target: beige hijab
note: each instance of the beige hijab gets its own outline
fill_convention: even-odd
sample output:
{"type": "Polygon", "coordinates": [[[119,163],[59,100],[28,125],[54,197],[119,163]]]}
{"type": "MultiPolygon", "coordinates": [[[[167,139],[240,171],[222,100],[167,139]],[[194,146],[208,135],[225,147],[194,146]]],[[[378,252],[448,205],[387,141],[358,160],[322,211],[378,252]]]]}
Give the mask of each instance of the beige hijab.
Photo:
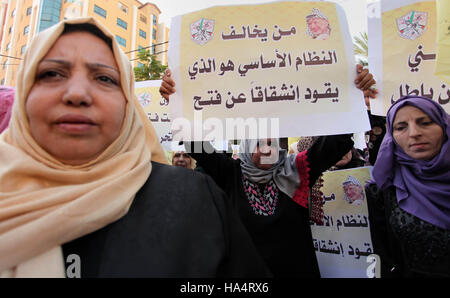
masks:
{"type": "Polygon", "coordinates": [[[134,76],[131,64],[120,49],[113,35],[93,18],[82,18],[64,21],[38,34],[29,46],[19,70],[17,82],[17,97],[14,104],[10,127],[0,136],[0,276],[28,277],[41,276],[65,276],[61,245],[65,243],[102,228],[124,216],[127,212],[137,192],[147,180],[151,172],[151,160],[162,163],[168,163],[154,130],[134,94],[134,76]],[[69,166],[61,163],[41,148],[32,137],[26,112],[25,105],[28,94],[34,83],[38,63],[48,52],[64,30],[65,23],[71,24],[88,23],[94,24],[112,40],[114,56],[120,71],[122,89],[127,102],[124,123],[119,136],[99,157],[85,165],[69,166]]]}

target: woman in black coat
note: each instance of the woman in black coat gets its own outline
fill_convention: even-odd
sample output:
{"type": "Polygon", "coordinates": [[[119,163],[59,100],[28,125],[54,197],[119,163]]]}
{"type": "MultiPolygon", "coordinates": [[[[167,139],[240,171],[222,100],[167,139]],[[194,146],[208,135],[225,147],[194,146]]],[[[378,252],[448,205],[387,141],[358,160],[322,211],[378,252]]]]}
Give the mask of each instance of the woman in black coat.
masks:
{"type": "Polygon", "coordinates": [[[427,98],[418,96],[408,96],[398,100],[392,105],[387,114],[387,130],[373,170],[374,179],[366,188],[372,238],[375,253],[379,255],[381,261],[382,277],[450,277],[450,127],[449,116],[439,104],[427,98]]]}

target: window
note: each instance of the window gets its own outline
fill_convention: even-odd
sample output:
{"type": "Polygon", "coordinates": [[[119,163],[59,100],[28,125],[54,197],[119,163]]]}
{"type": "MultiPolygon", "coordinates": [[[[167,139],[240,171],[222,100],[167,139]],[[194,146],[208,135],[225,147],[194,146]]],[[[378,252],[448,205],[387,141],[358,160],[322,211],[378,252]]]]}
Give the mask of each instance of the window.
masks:
{"type": "Polygon", "coordinates": [[[157,25],[157,18],[154,14],[153,17],[153,25],[157,25]]]}
{"type": "Polygon", "coordinates": [[[40,15],[38,25],[38,32],[40,32],[54,25],[59,22],[61,15],[60,13],[61,11],[62,0],[55,1],[45,0],[46,1],[41,1],[40,0],[41,4],[39,15],[40,15]]]}
{"type": "Polygon", "coordinates": [[[30,15],[32,12],[32,7],[28,7],[26,12],[26,16],[30,15]]]}
{"type": "Polygon", "coordinates": [[[106,18],[107,13],[106,10],[105,10],[100,7],[96,5],[94,5],[94,12],[99,15],[105,18],[106,18]]]}
{"type": "Polygon", "coordinates": [[[14,17],[16,13],[16,10],[14,9],[11,14],[12,17],[14,17]]]}
{"type": "Polygon", "coordinates": [[[117,18],[117,25],[125,29],[126,31],[127,27],[127,23],[121,19],[119,18],[117,18]]]}
{"type": "Polygon", "coordinates": [[[139,68],[144,67],[144,64],[143,64],[139,62],[137,62],[137,65],[139,68]]]}
{"type": "Polygon", "coordinates": [[[25,52],[26,50],[26,45],[22,46],[21,51],[22,56],[25,52]]]}
{"type": "Polygon", "coordinates": [[[4,85],[5,83],[5,79],[3,78],[0,83],[0,85],[4,85]]]}
{"type": "Polygon", "coordinates": [[[12,25],[9,29],[9,34],[11,34],[12,30],[12,25]]]}
{"type": "Polygon", "coordinates": [[[157,30],[153,29],[152,36],[153,40],[156,40],[156,31],[157,30]]]}
{"type": "Polygon", "coordinates": [[[7,60],[5,60],[3,64],[3,69],[5,69],[7,65],[7,60]]]}
{"type": "Polygon", "coordinates": [[[10,43],[8,43],[6,47],[6,51],[8,51],[10,48],[10,43]]]}
{"type": "Polygon", "coordinates": [[[126,47],[126,40],[123,38],[117,35],[116,34],[116,39],[118,43],[124,47],[126,47]]]}
{"type": "Polygon", "coordinates": [[[128,7],[122,3],[120,2],[118,2],[118,8],[122,11],[126,13],[128,13],[128,7]]]}
{"type": "Polygon", "coordinates": [[[147,24],[147,17],[141,14],[140,16],[140,20],[144,23],[147,24]]]}
{"type": "Polygon", "coordinates": [[[143,38],[146,39],[146,32],[140,29],[139,31],[139,35],[143,38]]]}
{"type": "Polygon", "coordinates": [[[29,33],[29,25],[27,25],[24,29],[24,33],[23,34],[25,35],[29,33]]]}

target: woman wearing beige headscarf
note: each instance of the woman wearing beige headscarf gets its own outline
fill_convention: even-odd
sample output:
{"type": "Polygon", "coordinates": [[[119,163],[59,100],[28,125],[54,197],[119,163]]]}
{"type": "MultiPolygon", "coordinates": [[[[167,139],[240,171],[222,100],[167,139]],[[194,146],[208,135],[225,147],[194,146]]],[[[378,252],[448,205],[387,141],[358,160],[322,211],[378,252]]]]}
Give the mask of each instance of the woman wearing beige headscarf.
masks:
{"type": "Polygon", "coordinates": [[[157,140],[155,132],[134,95],[134,78],[131,65],[110,33],[92,17],[64,21],[40,33],[29,46],[18,74],[17,94],[9,127],[0,137],[0,275],[4,277],[63,277],[75,255],[81,260],[78,270],[82,277],[95,276],[199,277],[230,276],[265,276],[266,272],[244,228],[223,198],[223,194],[209,177],[180,168],[168,166],[166,158],[157,140]]]}

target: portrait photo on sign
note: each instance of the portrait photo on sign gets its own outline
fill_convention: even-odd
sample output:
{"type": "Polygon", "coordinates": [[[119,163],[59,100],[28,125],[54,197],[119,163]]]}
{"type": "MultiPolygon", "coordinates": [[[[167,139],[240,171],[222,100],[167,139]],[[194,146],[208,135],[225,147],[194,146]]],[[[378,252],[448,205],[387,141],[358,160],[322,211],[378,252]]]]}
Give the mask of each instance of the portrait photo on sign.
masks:
{"type": "Polygon", "coordinates": [[[323,40],[327,39],[330,35],[331,29],[330,24],[327,17],[321,12],[316,8],[314,8],[311,14],[306,17],[307,29],[307,34],[311,36],[314,39],[323,40]]]}
{"type": "Polygon", "coordinates": [[[364,192],[363,187],[359,181],[354,177],[350,175],[342,184],[342,185],[344,192],[344,200],[353,205],[360,205],[363,203],[364,197],[364,192]]]}

